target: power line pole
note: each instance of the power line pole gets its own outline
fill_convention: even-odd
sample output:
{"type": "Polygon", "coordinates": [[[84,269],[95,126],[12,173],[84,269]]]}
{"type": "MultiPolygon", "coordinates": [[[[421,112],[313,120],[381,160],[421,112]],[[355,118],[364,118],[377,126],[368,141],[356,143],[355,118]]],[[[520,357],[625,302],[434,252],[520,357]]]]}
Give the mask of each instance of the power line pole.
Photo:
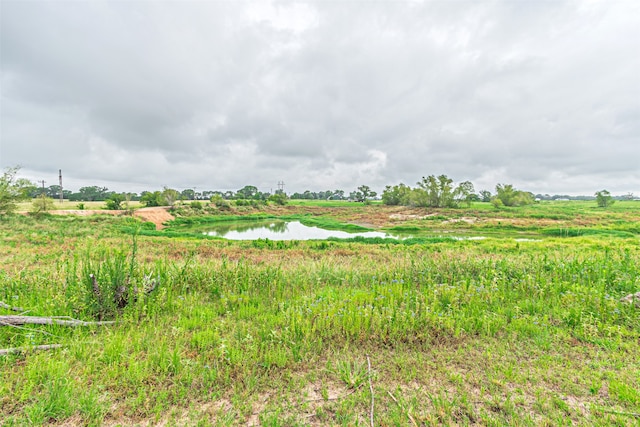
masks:
{"type": "Polygon", "coordinates": [[[42,195],[46,194],[45,193],[45,188],[44,186],[46,181],[44,180],[38,180],[40,181],[36,181],[42,184],[42,195]]]}
{"type": "Polygon", "coordinates": [[[63,191],[62,176],[62,172],[60,168],[59,170],[59,184],[60,190],[59,188],[60,193],[59,195],[60,203],[63,203],[63,191]]]}
{"type": "Polygon", "coordinates": [[[285,183],[283,181],[279,181],[278,184],[278,188],[279,192],[284,193],[284,191],[285,183]]]}

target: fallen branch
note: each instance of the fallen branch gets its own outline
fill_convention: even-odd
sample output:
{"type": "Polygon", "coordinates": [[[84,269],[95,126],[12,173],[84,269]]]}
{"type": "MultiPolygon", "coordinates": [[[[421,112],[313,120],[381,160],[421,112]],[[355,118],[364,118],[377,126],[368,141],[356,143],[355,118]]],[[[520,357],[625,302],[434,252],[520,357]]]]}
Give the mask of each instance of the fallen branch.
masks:
{"type": "Polygon", "coordinates": [[[25,310],[22,308],[18,307],[14,307],[7,304],[1,301],[0,302],[0,308],[4,308],[9,310],[12,311],[18,312],[22,312],[25,310]]]}
{"type": "Polygon", "coordinates": [[[49,345],[41,345],[30,347],[14,348],[0,349],[0,356],[12,354],[17,354],[32,351],[46,350],[55,349],[63,347],[61,344],[51,344],[49,345]]]}
{"type": "Polygon", "coordinates": [[[602,408],[597,408],[597,410],[599,410],[603,412],[616,415],[627,416],[638,418],[640,418],[640,413],[622,412],[620,411],[610,410],[602,408]]]}
{"type": "Polygon", "coordinates": [[[114,324],[114,321],[98,321],[88,322],[70,318],[68,319],[63,319],[52,317],[26,316],[11,315],[0,316],[0,326],[10,326],[30,324],[48,325],[77,326],[97,326],[114,324]]]}
{"type": "Polygon", "coordinates": [[[370,417],[370,427],[374,427],[374,392],[372,384],[371,375],[371,364],[370,360],[369,355],[367,355],[368,369],[368,373],[369,385],[371,396],[370,417]]]}

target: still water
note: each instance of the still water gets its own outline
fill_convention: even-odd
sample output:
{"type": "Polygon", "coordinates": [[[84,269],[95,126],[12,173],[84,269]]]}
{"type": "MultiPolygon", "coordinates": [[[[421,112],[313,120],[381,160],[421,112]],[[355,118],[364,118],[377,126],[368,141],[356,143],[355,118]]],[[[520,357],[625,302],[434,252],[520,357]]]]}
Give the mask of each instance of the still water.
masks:
{"type": "Polygon", "coordinates": [[[306,226],[297,221],[285,222],[287,221],[271,221],[267,222],[260,222],[223,224],[203,233],[211,236],[220,237],[231,240],[255,240],[259,239],[280,240],[323,240],[331,237],[336,238],[350,238],[358,236],[366,237],[399,238],[398,236],[382,232],[366,232],[352,233],[335,230],[328,230],[316,227],[306,226]]]}

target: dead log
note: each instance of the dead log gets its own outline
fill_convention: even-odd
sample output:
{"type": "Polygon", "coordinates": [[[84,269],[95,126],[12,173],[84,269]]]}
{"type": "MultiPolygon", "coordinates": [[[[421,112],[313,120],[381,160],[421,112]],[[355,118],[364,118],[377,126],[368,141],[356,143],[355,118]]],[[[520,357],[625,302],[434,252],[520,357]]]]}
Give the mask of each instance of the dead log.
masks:
{"type": "Polygon", "coordinates": [[[49,325],[76,326],[95,326],[110,325],[116,323],[113,321],[92,321],[88,322],[70,318],[66,319],[51,317],[28,316],[10,315],[0,315],[0,326],[15,326],[28,324],[49,325]]]}
{"type": "Polygon", "coordinates": [[[56,349],[64,346],[60,344],[50,344],[48,345],[41,345],[30,347],[14,348],[0,349],[0,356],[12,354],[18,354],[33,351],[47,350],[56,349]]]}

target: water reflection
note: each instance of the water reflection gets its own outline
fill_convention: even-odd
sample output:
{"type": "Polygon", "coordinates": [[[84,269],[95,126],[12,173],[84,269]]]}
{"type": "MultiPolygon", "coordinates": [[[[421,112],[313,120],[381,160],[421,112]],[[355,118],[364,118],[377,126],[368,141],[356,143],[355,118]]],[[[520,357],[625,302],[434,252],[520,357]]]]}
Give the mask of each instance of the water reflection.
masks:
{"type": "MultiPolygon", "coordinates": [[[[220,237],[226,237],[227,234],[233,231],[240,233],[249,232],[253,230],[267,229],[274,233],[286,233],[288,229],[288,225],[286,221],[272,221],[268,222],[258,221],[244,221],[240,222],[222,222],[215,225],[214,230],[206,232],[205,234],[220,237]]],[[[207,227],[211,229],[211,226],[207,227]]]]}
{"type": "Polygon", "coordinates": [[[231,240],[255,240],[259,239],[280,240],[323,240],[331,237],[336,238],[350,238],[358,236],[365,237],[398,238],[398,236],[389,234],[382,232],[366,232],[352,233],[336,230],[328,230],[315,227],[306,226],[297,221],[288,222],[284,221],[272,221],[268,222],[260,222],[224,223],[215,226],[215,229],[206,231],[204,234],[217,237],[221,237],[231,240]]]}

